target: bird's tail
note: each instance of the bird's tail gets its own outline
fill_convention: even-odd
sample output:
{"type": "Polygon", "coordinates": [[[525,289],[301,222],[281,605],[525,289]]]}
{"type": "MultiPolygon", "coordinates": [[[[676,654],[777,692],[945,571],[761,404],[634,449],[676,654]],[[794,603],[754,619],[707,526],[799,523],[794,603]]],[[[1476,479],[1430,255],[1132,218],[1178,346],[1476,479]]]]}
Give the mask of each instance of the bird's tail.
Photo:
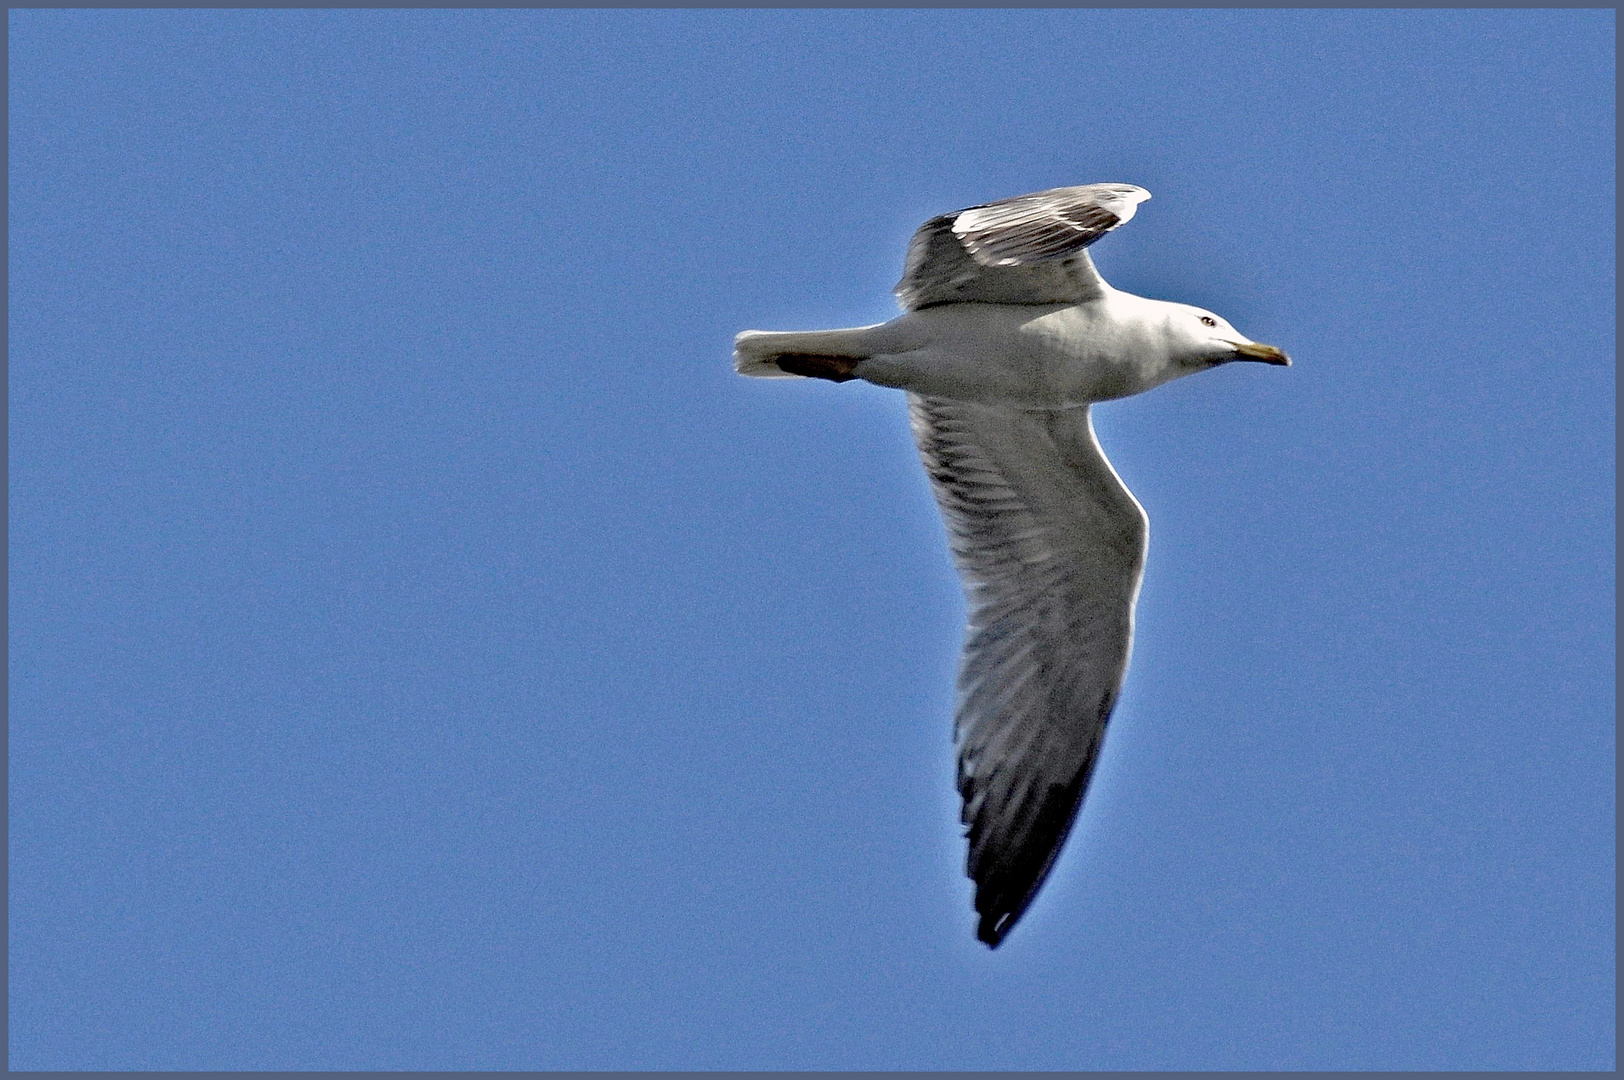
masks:
{"type": "MultiPolygon", "coordinates": [[[[775,378],[794,377],[813,372],[787,370],[778,363],[779,357],[822,358],[834,361],[842,360],[855,361],[874,355],[869,343],[871,326],[836,330],[793,332],[744,331],[735,338],[734,356],[736,371],[743,376],[775,378]]],[[[804,367],[805,363],[791,363],[789,367],[804,367]]]]}

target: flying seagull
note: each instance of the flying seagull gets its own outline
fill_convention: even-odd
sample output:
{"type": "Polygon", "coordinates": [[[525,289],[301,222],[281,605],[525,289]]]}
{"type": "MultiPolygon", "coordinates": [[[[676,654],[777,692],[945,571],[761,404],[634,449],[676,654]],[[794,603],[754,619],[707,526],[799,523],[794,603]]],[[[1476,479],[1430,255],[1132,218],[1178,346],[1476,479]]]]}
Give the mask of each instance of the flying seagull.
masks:
{"type": "Polygon", "coordinates": [[[1104,456],[1091,427],[1089,404],[1142,393],[1170,380],[1240,359],[1289,366],[1282,350],[1250,340],[1209,310],[1122,293],[1102,280],[1085,248],[1131,218],[1150,192],[1124,183],[1056,188],[961,210],[928,220],[911,239],[897,295],[905,314],[882,325],[812,332],[742,332],[735,340],[735,369],[746,376],[859,380],[908,391],[913,434],[940,508],[967,594],[969,622],[958,682],[957,776],[981,941],[996,948],[1025,911],[1048,874],[1078,812],[1126,671],[1146,548],[1147,516],[1104,456]]]}

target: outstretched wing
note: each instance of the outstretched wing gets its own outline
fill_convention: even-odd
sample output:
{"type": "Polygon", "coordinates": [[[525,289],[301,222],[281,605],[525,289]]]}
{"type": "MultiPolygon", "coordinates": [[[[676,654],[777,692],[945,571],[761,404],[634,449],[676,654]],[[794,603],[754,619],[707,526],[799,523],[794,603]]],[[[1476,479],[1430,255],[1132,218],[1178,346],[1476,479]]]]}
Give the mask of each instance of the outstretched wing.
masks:
{"type": "Polygon", "coordinates": [[[1096,296],[1104,286],[1085,249],[1099,237],[1131,219],[1139,203],[1151,197],[1148,190],[1125,184],[1095,184],[1053,189],[975,207],[934,218],[919,229],[910,242],[903,277],[895,291],[905,311],[954,302],[1025,304],[1074,303],[1096,296]]]}
{"type": "Polygon", "coordinates": [[[980,940],[995,947],[1022,915],[1048,873],[1077,813],[1126,670],[1147,535],[1147,518],[1099,449],[1086,408],[1033,411],[910,395],[913,432],[948,530],[953,555],[965,583],[969,612],[955,729],[959,746],[958,781],[969,844],[967,873],[975,881],[980,940]]]}

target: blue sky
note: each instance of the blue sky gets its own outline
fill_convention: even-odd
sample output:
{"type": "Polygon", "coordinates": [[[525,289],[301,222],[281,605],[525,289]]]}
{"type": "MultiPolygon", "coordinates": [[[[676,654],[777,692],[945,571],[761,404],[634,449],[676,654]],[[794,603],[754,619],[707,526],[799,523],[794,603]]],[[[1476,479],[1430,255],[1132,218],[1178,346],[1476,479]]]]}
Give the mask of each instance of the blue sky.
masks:
{"type": "Polygon", "coordinates": [[[10,1063],[13,1068],[1609,1068],[1614,1065],[1614,15],[1610,12],[11,12],[10,26],[10,1063]],[[1134,660],[1087,803],[1051,881],[996,954],[976,944],[952,782],[951,688],[965,609],[897,393],[870,386],[737,379],[731,335],[886,320],[907,237],[928,216],[1004,196],[1092,180],[1143,184],[1155,198],[1093,250],[1117,288],[1211,307],[1297,364],[1224,368],[1095,410],[1101,441],[1153,523],[1134,660]]]}

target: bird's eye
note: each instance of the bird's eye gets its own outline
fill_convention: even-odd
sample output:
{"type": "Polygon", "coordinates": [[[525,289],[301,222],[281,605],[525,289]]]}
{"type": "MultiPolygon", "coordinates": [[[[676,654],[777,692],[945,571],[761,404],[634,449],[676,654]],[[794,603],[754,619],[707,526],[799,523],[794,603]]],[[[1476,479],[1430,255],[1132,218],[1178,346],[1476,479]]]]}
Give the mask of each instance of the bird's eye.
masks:
{"type": "Polygon", "coordinates": [[[1200,322],[1209,327],[1216,327],[1217,324],[1215,319],[1209,316],[1200,316],[1200,322]]]}

